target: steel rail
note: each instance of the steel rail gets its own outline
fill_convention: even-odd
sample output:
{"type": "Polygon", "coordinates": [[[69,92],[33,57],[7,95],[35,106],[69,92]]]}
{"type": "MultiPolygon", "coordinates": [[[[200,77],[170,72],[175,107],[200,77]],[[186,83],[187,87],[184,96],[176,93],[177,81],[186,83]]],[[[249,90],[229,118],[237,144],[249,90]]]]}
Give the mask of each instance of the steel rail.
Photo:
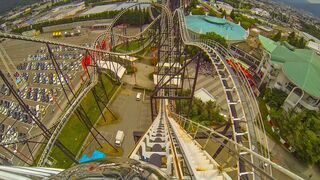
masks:
{"type": "Polygon", "coordinates": [[[205,131],[211,134],[213,134],[224,140],[225,140],[234,145],[239,149],[237,150],[241,150],[251,154],[255,157],[266,163],[271,165],[274,169],[276,169],[285,174],[293,179],[297,179],[302,180],[304,179],[294,173],[277,164],[273,162],[269,159],[263,156],[244,146],[231,139],[220,133],[211,128],[209,128],[191,120],[184,117],[173,112],[169,112],[176,117],[173,119],[179,123],[178,121],[182,121],[187,122],[193,124],[195,124],[205,131]]]}
{"type": "MultiPolygon", "coordinates": [[[[200,42],[196,42],[192,40],[191,39],[188,34],[186,28],[186,24],[184,20],[184,16],[180,9],[175,10],[175,15],[178,16],[179,23],[180,29],[180,33],[182,37],[183,42],[187,45],[194,46],[199,48],[205,52],[211,60],[220,78],[219,78],[225,93],[226,97],[226,101],[228,102],[228,105],[230,117],[234,122],[232,126],[233,132],[233,137],[239,144],[241,140],[238,136],[241,133],[236,131],[239,129],[240,130],[240,122],[236,122],[234,118],[239,118],[237,113],[235,109],[236,109],[236,106],[230,103],[230,102],[227,90],[228,87],[224,84],[222,79],[223,79],[221,72],[220,74],[221,71],[215,62],[218,61],[219,65],[223,65],[224,68],[222,70],[226,73],[230,80],[232,84],[231,88],[235,90],[236,95],[237,99],[236,103],[240,105],[242,114],[244,119],[244,122],[247,122],[242,102],[240,98],[240,95],[237,87],[233,77],[230,71],[230,67],[228,67],[219,53],[212,47],[200,42]],[[235,123],[239,123],[238,125],[235,125],[235,123]]],[[[251,149],[251,140],[249,134],[248,126],[247,123],[245,123],[246,131],[248,134],[247,138],[249,142],[249,149],[251,149]]],[[[242,165],[238,160],[238,174],[242,173],[240,171],[242,165]]],[[[252,159],[251,157],[251,161],[253,161],[252,159]]],[[[230,95],[232,96],[231,92],[230,95]]]]}
{"type": "MultiPolygon", "coordinates": [[[[255,95],[252,89],[249,85],[248,79],[241,73],[240,72],[239,67],[237,67],[237,72],[236,72],[239,78],[239,79],[245,87],[243,88],[243,92],[246,93],[245,97],[249,99],[249,103],[245,103],[248,105],[246,107],[249,111],[252,110],[254,111],[253,118],[256,117],[255,115],[257,114],[257,118],[256,123],[259,129],[257,131],[256,128],[253,129],[255,133],[257,133],[260,138],[260,141],[264,141],[264,145],[265,149],[261,147],[261,151],[264,155],[266,157],[270,159],[270,153],[267,140],[267,136],[265,130],[261,113],[260,114],[259,106],[255,97],[255,95]],[[261,136],[260,134],[260,130],[261,130],[263,134],[261,136]]],[[[220,50],[228,56],[234,59],[235,59],[233,55],[228,50],[218,43],[214,41],[208,39],[209,43],[214,43],[218,48],[220,50]]],[[[255,126],[255,123],[253,123],[253,126],[255,126]]],[[[269,172],[272,174],[272,171],[269,172]]]]}

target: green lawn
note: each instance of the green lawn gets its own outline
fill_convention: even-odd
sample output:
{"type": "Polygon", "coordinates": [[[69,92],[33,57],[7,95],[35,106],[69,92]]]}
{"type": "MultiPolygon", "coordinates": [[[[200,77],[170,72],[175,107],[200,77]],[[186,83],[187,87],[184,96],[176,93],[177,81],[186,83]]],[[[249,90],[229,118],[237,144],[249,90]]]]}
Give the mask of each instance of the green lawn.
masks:
{"type": "MultiPolygon", "coordinates": [[[[85,126],[78,118],[75,113],[72,115],[59,136],[59,140],[73,153],[76,155],[80,149],[85,139],[89,132],[85,126]]],[[[100,112],[96,103],[92,92],[90,91],[84,98],[81,104],[93,125],[97,121],[100,116],[100,112]]],[[[73,162],[68,158],[64,155],[62,151],[56,147],[54,147],[50,155],[54,159],[58,162],[52,167],[62,168],[66,168],[71,166],[73,162]]],[[[112,81],[105,75],[102,75],[102,80],[106,89],[109,98],[111,97],[117,88],[117,85],[113,85],[112,81]]],[[[103,88],[102,90],[102,86],[99,82],[96,86],[96,90],[99,97],[102,97],[106,103],[106,98],[103,88]]],[[[113,120],[111,115],[106,115],[107,119],[111,121],[113,120]]],[[[102,103],[100,103],[100,107],[104,107],[102,103]]],[[[107,111],[106,113],[111,113],[107,111]]]]}
{"type": "Polygon", "coordinates": [[[128,48],[126,43],[122,44],[119,45],[115,47],[115,51],[118,52],[124,52],[131,51],[139,49],[141,41],[137,40],[133,40],[135,41],[130,41],[128,44],[128,48]]]}

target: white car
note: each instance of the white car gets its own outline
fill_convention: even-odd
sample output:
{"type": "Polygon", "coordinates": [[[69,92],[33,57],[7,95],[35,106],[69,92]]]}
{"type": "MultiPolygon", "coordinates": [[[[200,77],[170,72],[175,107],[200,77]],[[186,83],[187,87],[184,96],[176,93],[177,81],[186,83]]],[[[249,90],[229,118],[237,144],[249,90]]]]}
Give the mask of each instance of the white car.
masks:
{"type": "Polygon", "coordinates": [[[140,101],[141,99],[141,93],[139,93],[141,92],[137,93],[136,98],[137,101],[140,101]]]}

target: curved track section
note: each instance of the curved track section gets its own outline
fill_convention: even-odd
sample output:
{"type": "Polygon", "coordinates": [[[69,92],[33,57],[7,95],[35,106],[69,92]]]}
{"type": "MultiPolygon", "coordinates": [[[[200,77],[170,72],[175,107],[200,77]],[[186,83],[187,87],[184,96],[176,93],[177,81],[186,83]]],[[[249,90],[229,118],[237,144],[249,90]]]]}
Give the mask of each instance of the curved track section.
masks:
{"type": "MultiPolygon", "coordinates": [[[[68,109],[60,119],[59,123],[55,129],[51,137],[48,141],[38,163],[38,166],[43,166],[47,161],[47,160],[52,148],[53,148],[54,144],[63,128],[68,121],[69,118],[74,111],[76,109],[83,98],[95,85],[96,83],[96,79],[94,74],[93,79],[94,77],[93,82],[82,91],[81,92],[73,102],[68,109]]],[[[120,37],[131,39],[131,40],[138,39],[145,35],[145,34],[151,34],[151,36],[146,43],[143,44],[139,49],[125,53],[121,53],[122,56],[130,55],[135,54],[139,52],[150,45],[154,40],[152,36],[152,35],[149,30],[152,29],[155,24],[160,20],[160,16],[159,16],[153,20],[143,31],[133,36],[126,36],[118,34],[111,34],[107,32],[100,35],[96,40],[95,44],[100,44],[103,35],[107,36],[108,34],[120,37]]],[[[112,24],[108,29],[112,29],[112,25],[113,25],[118,21],[121,16],[131,8],[146,3],[138,3],[124,10],[120,13],[117,16],[112,23],[112,24]]],[[[100,61],[96,64],[101,68],[105,68],[110,66],[112,65],[106,65],[106,61],[105,60],[103,64],[103,61],[99,60],[100,61]]],[[[104,53],[106,57],[107,56],[113,54],[112,52],[108,51],[106,51],[111,53],[104,53]]],[[[94,68],[94,72],[96,72],[96,68],[94,68]]],[[[114,53],[117,55],[120,53],[114,53]]],[[[96,59],[100,59],[97,56],[96,59]]]]}
{"type": "MultiPolygon", "coordinates": [[[[202,128],[204,132],[209,133],[209,139],[212,134],[221,138],[234,146],[234,155],[237,159],[237,173],[238,179],[256,179],[256,170],[268,177],[272,173],[260,169],[258,164],[260,161],[268,164],[291,177],[298,179],[301,178],[269,160],[269,154],[268,149],[261,155],[253,150],[252,146],[258,138],[265,137],[263,124],[259,126],[261,116],[255,98],[249,98],[254,96],[252,91],[245,77],[232,69],[226,61],[226,58],[233,56],[227,50],[217,43],[213,41],[198,41],[190,38],[187,29],[182,8],[177,9],[173,14],[169,8],[165,5],[153,3],[137,3],[119,13],[105,33],[101,34],[96,40],[95,44],[99,44],[104,40],[114,38],[114,36],[125,38],[132,40],[143,37],[150,39],[147,44],[134,52],[118,53],[96,48],[88,48],[80,46],[41,39],[3,33],[0,33],[0,37],[50,44],[72,47],[95,53],[94,56],[100,61],[112,61],[105,56],[112,56],[118,58],[121,56],[133,54],[150,45],[153,39],[145,34],[150,33],[150,29],[159,22],[160,24],[160,32],[155,32],[161,37],[160,44],[164,44],[162,51],[167,54],[158,61],[162,63],[169,62],[174,64],[174,42],[181,40],[185,46],[190,46],[197,47],[207,55],[212,63],[219,77],[219,80],[223,88],[228,108],[230,123],[233,133],[233,140],[213,130],[191,121],[170,111],[167,101],[161,100],[158,116],[144,136],[145,143],[155,143],[156,137],[159,137],[161,142],[164,142],[161,147],[167,150],[163,155],[170,155],[175,171],[173,172],[175,177],[182,178],[184,169],[188,169],[189,176],[197,178],[204,177],[209,174],[198,172],[204,169],[210,170],[210,177],[213,178],[217,177],[222,178],[218,170],[218,166],[214,161],[195,140],[198,129],[202,128]],[[162,10],[161,15],[155,18],[151,17],[154,20],[144,30],[135,36],[126,36],[112,33],[112,29],[117,22],[130,8],[141,5],[142,4],[150,4],[150,8],[159,8],[162,10]],[[193,136],[181,129],[185,127],[185,123],[193,124],[198,128],[193,136]],[[192,155],[193,152],[198,152],[199,158],[195,159],[192,155]],[[178,34],[174,34],[173,30],[176,26],[179,31],[178,34]],[[207,163],[205,167],[199,167],[203,162],[207,163]],[[256,132],[258,129],[263,131],[261,134],[256,132]],[[179,23],[173,24],[173,20],[179,23]],[[165,31],[165,35],[161,34],[165,31]],[[181,164],[182,160],[184,165],[181,164]]],[[[58,136],[70,115],[78,105],[82,98],[95,84],[97,80],[96,66],[90,71],[93,75],[89,86],[82,91],[75,99],[60,121],[50,138],[40,159],[39,165],[43,165],[47,160],[49,152],[57,140],[58,136]]],[[[131,157],[141,159],[137,155],[144,151],[141,140],[131,154],[131,157]]],[[[149,159],[154,154],[148,152],[149,159]]],[[[226,146],[226,143],[219,142],[222,146],[226,146]]],[[[162,85],[162,81],[158,86],[162,85]]],[[[228,179],[228,176],[223,177],[228,179]]],[[[164,92],[157,92],[160,94],[164,92]]]]}
{"type": "MultiPolygon", "coordinates": [[[[251,139],[249,129],[247,122],[247,117],[245,113],[242,101],[235,81],[231,70],[229,66],[224,61],[222,56],[215,49],[215,48],[204,43],[198,42],[194,42],[189,36],[187,30],[183,12],[179,9],[175,12],[177,12],[177,17],[179,21],[179,26],[181,37],[183,41],[186,45],[194,46],[199,48],[207,54],[215,68],[215,69],[218,74],[220,81],[225,93],[226,97],[226,102],[228,103],[229,115],[231,121],[233,133],[233,138],[237,143],[242,144],[246,147],[251,150],[252,148],[251,139]]],[[[239,176],[246,176],[254,174],[254,169],[252,168],[247,169],[244,164],[240,159],[238,162],[238,172],[239,176]]],[[[244,153],[240,151],[239,154],[242,156],[247,156],[253,164],[253,159],[251,154],[244,153]]]]}

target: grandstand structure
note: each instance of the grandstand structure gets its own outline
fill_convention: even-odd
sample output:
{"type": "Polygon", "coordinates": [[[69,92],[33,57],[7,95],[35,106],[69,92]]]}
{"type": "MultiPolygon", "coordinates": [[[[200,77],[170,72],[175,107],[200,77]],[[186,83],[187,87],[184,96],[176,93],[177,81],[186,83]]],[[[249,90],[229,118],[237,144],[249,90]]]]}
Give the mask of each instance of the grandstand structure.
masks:
{"type": "Polygon", "coordinates": [[[31,113],[24,101],[17,93],[16,89],[0,69],[0,75],[20,105],[32,118],[41,131],[35,134],[5,142],[0,142],[0,146],[14,156],[26,166],[32,166],[35,162],[34,153],[29,147],[37,144],[44,144],[44,148],[36,167],[26,167],[18,166],[14,163],[10,166],[0,166],[0,172],[6,179],[27,177],[36,178],[50,177],[59,179],[93,177],[117,177],[127,179],[137,177],[149,179],[158,178],[201,179],[274,179],[272,171],[276,171],[284,177],[294,179],[302,179],[295,174],[271,161],[267,140],[259,108],[253,91],[245,75],[228,64],[227,59],[234,58],[228,49],[211,40],[192,39],[186,27],[185,16],[189,4],[189,0],[164,0],[158,3],[149,3],[143,2],[134,4],[117,15],[107,30],[98,37],[94,43],[95,47],[91,48],[60,42],[5,33],[0,32],[0,37],[40,43],[45,44],[60,81],[65,77],[54,56],[51,49],[51,45],[57,45],[76,48],[83,51],[84,57],[81,62],[85,69],[86,78],[77,94],[69,83],[60,84],[68,103],[66,110],[53,126],[47,126],[31,113]],[[99,145],[106,142],[113,146],[94,126],[88,118],[80,103],[84,96],[91,91],[95,94],[96,101],[101,101],[100,97],[96,96],[95,86],[100,80],[99,76],[104,68],[113,72],[114,78],[120,81],[124,72],[124,68],[130,61],[122,56],[133,55],[145,49],[147,47],[156,48],[156,85],[151,96],[152,123],[150,127],[140,139],[126,160],[115,159],[79,164],[78,160],[75,155],[59,141],[58,136],[72,113],[75,113],[89,131],[99,145]],[[181,101],[187,101],[190,110],[199,72],[199,63],[205,59],[209,60],[223,90],[228,112],[226,125],[217,129],[208,128],[187,118],[188,114],[181,114],[181,101]],[[130,8],[139,7],[144,4],[148,4],[151,23],[135,35],[116,34],[113,29],[130,8]],[[74,162],[74,166],[66,170],[46,168],[49,154],[54,146],[58,147],[64,154],[74,162]],[[112,51],[112,47],[130,42],[131,41],[138,41],[140,45],[137,49],[119,53],[112,51]],[[14,152],[10,147],[14,144],[28,147],[18,153],[14,152]],[[198,53],[192,54],[187,48],[196,48],[198,53]],[[194,71],[190,71],[194,67],[194,71]]]}

